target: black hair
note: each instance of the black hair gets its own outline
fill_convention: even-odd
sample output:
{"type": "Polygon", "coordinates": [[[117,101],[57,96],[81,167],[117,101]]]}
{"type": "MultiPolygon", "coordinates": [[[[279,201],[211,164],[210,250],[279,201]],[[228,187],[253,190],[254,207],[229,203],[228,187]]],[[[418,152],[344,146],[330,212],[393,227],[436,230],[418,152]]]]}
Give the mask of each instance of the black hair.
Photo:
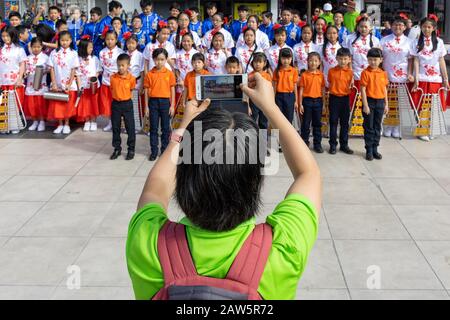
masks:
{"type": "Polygon", "coordinates": [[[296,9],[292,9],[291,12],[292,15],[299,15],[300,17],[300,11],[296,9]]]}
{"type": "Polygon", "coordinates": [[[311,31],[311,32],[315,33],[314,32],[313,26],[309,24],[305,24],[301,29],[302,31],[302,35],[304,30],[305,29],[309,28],[311,31]]]}
{"type": "Polygon", "coordinates": [[[350,57],[352,56],[350,50],[347,48],[341,47],[343,48],[338,49],[336,56],[339,57],[350,57]]]}
{"type": "Polygon", "coordinates": [[[127,37],[126,43],[128,43],[128,41],[132,40],[136,42],[138,45],[139,48],[139,41],[136,35],[134,34],[132,34],[128,39],[127,37]]]}
{"type": "Polygon", "coordinates": [[[247,11],[248,13],[249,9],[248,6],[244,5],[240,5],[240,7],[239,5],[237,9],[239,13],[239,11],[247,11]]]}
{"type": "Polygon", "coordinates": [[[168,53],[166,49],[162,48],[158,48],[154,50],[152,54],[152,58],[155,59],[161,54],[163,54],[167,60],[168,56],[168,53]]]}
{"type": "Polygon", "coordinates": [[[121,18],[119,17],[114,17],[111,21],[111,27],[115,21],[120,21],[120,22],[123,26],[123,22],[121,18]]]}
{"type": "Polygon", "coordinates": [[[311,52],[309,53],[308,54],[307,60],[308,62],[311,58],[316,57],[320,60],[318,61],[322,61],[320,54],[317,52],[311,52]]]}
{"type": "Polygon", "coordinates": [[[90,12],[91,16],[93,14],[98,14],[96,15],[102,16],[103,13],[101,8],[99,7],[95,7],[91,9],[90,12]]]}
{"type": "MultiPolygon", "coordinates": [[[[437,24],[435,20],[429,18],[425,18],[420,21],[420,25],[421,27],[426,23],[431,23],[435,29],[432,33],[431,38],[433,46],[433,52],[437,50],[438,44],[438,39],[436,30],[437,26],[437,24]]],[[[418,53],[422,51],[424,49],[425,45],[425,37],[422,31],[421,30],[420,36],[418,41],[417,52],[418,53]]]]}
{"type": "Polygon", "coordinates": [[[249,15],[247,18],[247,22],[250,18],[255,18],[255,19],[258,25],[260,23],[260,19],[258,15],[254,14],[251,14],[253,15],[249,15]]]}
{"type": "Polygon", "coordinates": [[[169,11],[173,10],[171,9],[176,9],[180,11],[181,11],[181,5],[177,2],[172,2],[172,3],[169,8],[169,11]]]}
{"type": "Polygon", "coordinates": [[[116,46],[120,48],[121,48],[121,44],[119,40],[119,37],[116,31],[112,30],[108,30],[105,35],[105,41],[106,39],[109,34],[113,34],[116,38],[117,42],[116,40],[116,46]]]}
{"type": "Polygon", "coordinates": [[[179,50],[183,49],[182,48],[182,41],[185,36],[189,36],[191,39],[193,43],[192,48],[197,49],[194,39],[194,37],[191,31],[190,31],[182,36],[181,37],[179,46],[175,47],[179,50]]]}
{"type": "Polygon", "coordinates": [[[171,16],[167,18],[167,24],[170,20],[174,20],[177,21],[178,24],[178,18],[173,16],[171,16]]]}
{"type": "Polygon", "coordinates": [[[24,33],[29,29],[23,25],[17,25],[19,26],[15,27],[19,35],[24,33]]]}
{"type": "Polygon", "coordinates": [[[156,41],[158,37],[158,36],[162,29],[166,28],[170,30],[169,26],[167,25],[165,25],[162,27],[158,24],[156,32],[154,38],[153,36],[151,42],[154,43],[156,43],[156,41]]]}
{"type": "Polygon", "coordinates": [[[220,32],[216,32],[218,33],[214,34],[211,40],[210,50],[211,49],[215,48],[214,47],[213,45],[215,37],[220,36],[225,40],[224,34],[220,32]]]}
{"type": "MultiPolygon", "coordinates": [[[[178,27],[174,41],[175,48],[178,50],[181,50],[182,46],[181,41],[182,43],[182,36],[180,36],[180,27],[178,27]]],[[[178,19],[183,15],[185,15],[188,17],[188,21],[190,21],[190,18],[188,14],[183,12],[182,12],[178,15],[177,20],[178,23],[178,19]]],[[[190,23],[188,23],[188,25],[187,29],[189,34],[191,34],[193,40],[193,38],[190,28],[190,23]]]]}
{"type": "Polygon", "coordinates": [[[82,59],[87,59],[89,55],[88,54],[88,45],[93,42],[92,41],[84,39],[82,39],[79,41],[78,48],[78,53],[79,57],[84,58],[82,59]]]}
{"type": "Polygon", "coordinates": [[[239,65],[239,61],[237,57],[233,56],[231,56],[227,58],[226,61],[225,65],[229,65],[230,64],[235,63],[239,65]]]}
{"type": "Polygon", "coordinates": [[[294,60],[293,55],[292,49],[288,48],[284,48],[280,50],[279,55],[278,66],[277,64],[276,72],[277,72],[281,69],[282,65],[281,57],[282,58],[291,58],[291,66],[294,66],[293,61],[294,60]]]}
{"type": "Polygon", "coordinates": [[[36,36],[42,40],[43,42],[50,43],[54,38],[56,33],[55,32],[51,27],[45,24],[40,24],[36,26],[35,27],[36,36]]]}
{"type": "Polygon", "coordinates": [[[205,7],[207,9],[217,8],[216,9],[218,8],[216,3],[214,2],[208,2],[205,7]]]}
{"type": "Polygon", "coordinates": [[[75,44],[73,40],[72,36],[69,31],[63,31],[59,33],[58,44],[58,48],[56,50],[57,52],[61,50],[61,44],[60,42],[62,37],[65,36],[69,36],[72,41],[71,41],[70,45],[70,49],[74,50],[75,46],[75,44]]]}
{"type": "Polygon", "coordinates": [[[390,20],[391,25],[392,24],[397,23],[401,23],[405,25],[406,27],[407,23],[407,19],[406,21],[403,17],[399,16],[397,16],[390,20]]]}
{"type": "Polygon", "coordinates": [[[224,14],[221,12],[216,12],[213,16],[213,17],[217,15],[221,18],[222,22],[224,19],[224,14]]]}
{"type": "Polygon", "coordinates": [[[281,11],[282,14],[284,11],[289,11],[292,15],[292,9],[287,7],[285,9],[284,7],[281,11]]]}
{"type": "Polygon", "coordinates": [[[15,11],[11,11],[8,16],[9,21],[12,17],[18,17],[21,21],[22,19],[22,18],[19,12],[15,11]]]}
{"type": "Polygon", "coordinates": [[[337,10],[334,14],[341,14],[343,16],[346,14],[341,10],[337,10]]]}
{"type": "Polygon", "coordinates": [[[132,18],[132,22],[133,24],[134,20],[138,19],[142,21],[140,22],[143,22],[142,18],[139,16],[135,16],[132,18]]]}
{"type": "Polygon", "coordinates": [[[67,21],[64,19],[60,19],[55,23],[55,27],[57,31],[62,25],[67,25],[67,21]]]}
{"type": "Polygon", "coordinates": [[[261,15],[267,18],[272,19],[273,17],[273,15],[271,11],[263,11],[261,15]]]}
{"type": "Polygon", "coordinates": [[[50,13],[50,11],[55,10],[59,12],[57,13],[62,13],[62,10],[57,6],[50,6],[48,9],[48,13],[50,13]]]}
{"type": "Polygon", "coordinates": [[[189,10],[197,13],[200,13],[199,8],[194,6],[195,7],[190,7],[189,10]]]}
{"type": "MultiPolygon", "coordinates": [[[[327,37],[325,34],[323,48],[322,50],[324,51],[322,51],[323,57],[326,57],[326,48],[329,42],[330,42],[327,37]]],[[[339,41],[339,31],[336,26],[332,25],[328,27],[327,31],[327,33],[330,28],[333,28],[337,31],[338,35],[338,43],[339,41]]]]}
{"type": "MultiPolygon", "coordinates": [[[[367,17],[362,17],[357,24],[356,29],[356,33],[355,31],[356,36],[354,42],[353,40],[352,45],[356,43],[356,42],[359,38],[361,35],[358,29],[360,24],[363,22],[369,22],[370,24],[370,19],[367,17]]],[[[370,46],[372,49],[373,45],[373,35],[371,30],[370,35],[370,46]]]]}
{"type": "Polygon", "coordinates": [[[251,64],[253,57],[256,52],[258,48],[258,46],[256,40],[256,31],[250,28],[248,28],[244,31],[243,35],[244,39],[245,42],[245,34],[248,32],[253,32],[254,36],[254,45],[253,43],[254,48],[248,62],[246,67],[245,68],[244,73],[247,73],[248,69],[251,64]]]}
{"type": "Polygon", "coordinates": [[[115,2],[114,0],[109,3],[108,8],[109,12],[111,12],[115,9],[119,8],[123,8],[122,4],[120,2],[116,1],[115,2]]]}
{"type": "Polygon", "coordinates": [[[285,33],[287,37],[287,32],[285,27],[281,26],[283,27],[280,27],[274,30],[274,38],[272,42],[272,44],[276,44],[276,40],[275,36],[279,35],[280,34],[285,33]]]}
{"type": "MultiPolygon", "coordinates": [[[[226,157],[230,154],[234,154],[233,164],[209,163],[194,164],[182,163],[177,166],[175,196],[180,207],[193,224],[205,230],[217,232],[229,231],[257,215],[262,204],[261,197],[261,190],[264,178],[261,172],[263,165],[259,159],[255,159],[252,144],[256,141],[255,151],[259,151],[260,138],[257,124],[248,116],[242,113],[233,113],[217,108],[209,108],[194,120],[201,122],[203,133],[209,130],[219,130],[222,134],[223,139],[214,142],[208,141],[202,142],[203,151],[211,147],[213,143],[220,143],[222,147],[219,156],[226,157]],[[246,132],[244,138],[234,133],[230,134],[229,130],[246,132]]],[[[182,149],[179,155],[187,153],[191,159],[195,159],[194,139],[183,141],[191,146],[182,149]]],[[[186,130],[194,138],[194,121],[188,125],[186,130]]]]}
{"type": "Polygon", "coordinates": [[[204,64],[205,62],[205,57],[202,53],[198,52],[196,53],[192,56],[191,63],[193,63],[195,61],[199,60],[203,62],[204,64]]]}
{"type": "MultiPolygon", "coordinates": [[[[328,25],[326,20],[324,18],[320,17],[314,22],[313,35],[313,36],[312,40],[315,44],[317,40],[317,34],[316,25],[317,21],[321,20],[325,22],[325,26],[327,26],[328,25]]],[[[326,38],[325,34],[324,36],[324,40],[326,38]]]]}
{"type": "Polygon", "coordinates": [[[11,26],[9,26],[1,30],[2,34],[4,32],[7,32],[11,39],[11,43],[18,46],[20,44],[19,37],[19,33],[18,33],[16,28],[11,26]]]}
{"type": "Polygon", "coordinates": [[[143,9],[147,7],[148,6],[152,6],[153,8],[153,1],[151,0],[142,0],[140,1],[140,5],[141,9],[143,9]]]}
{"type": "Polygon", "coordinates": [[[124,61],[128,61],[126,62],[130,63],[131,59],[129,55],[125,53],[123,53],[119,55],[117,59],[117,62],[124,61]]]}
{"type": "Polygon", "coordinates": [[[254,68],[254,63],[259,61],[264,62],[264,64],[263,71],[267,71],[269,67],[267,56],[262,52],[261,52],[254,53],[253,58],[253,59],[251,62],[252,67],[254,68]]]}
{"type": "Polygon", "coordinates": [[[31,41],[30,42],[30,46],[34,46],[33,45],[38,43],[42,46],[43,46],[43,42],[42,39],[41,39],[38,37],[33,37],[31,41]]]}
{"type": "MultiPolygon", "coordinates": [[[[383,53],[381,49],[379,48],[372,48],[368,51],[367,56],[367,58],[383,58],[383,53]]],[[[381,62],[379,66],[380,68],[382,67],[382,63],[381,62]]]]}

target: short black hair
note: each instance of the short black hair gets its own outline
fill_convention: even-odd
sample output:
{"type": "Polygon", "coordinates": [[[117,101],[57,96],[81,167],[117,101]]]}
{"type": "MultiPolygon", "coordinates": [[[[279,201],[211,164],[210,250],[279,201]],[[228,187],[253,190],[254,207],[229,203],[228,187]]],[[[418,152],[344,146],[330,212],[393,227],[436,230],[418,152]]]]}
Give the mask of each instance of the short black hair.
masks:
{"type": "Polygon", "coordinates": [[[161,54],[163,54],[167,60],[168,56],[168,53],[166,49],[162,48],[158,48],[153,51],[152,58],[155,59],[161,54]]]}
{"type": "Polygon", "coordinates": [[[39,38],[44,42],[50,43],[54,37],[55,35],[55,31],[49,26],[45,24],[39,24],[33,29],[35,29],[36,35],[39,38]]]}
{"type": "Polygon", "coordinates": [[[320,54],[317,52],[310,52],[308,55],[307,59],[308,61],[313,57],[315,57],[319,59],[320,62],[322,60],[320,54]]]}
{"type": "Polygon", "coordinates": [[[238,58],[235,56],[231,56],[226,59],[226,64],[224,65],[227,65],[235,63],[239,65],[239,63],[240,63],[238,58]]]}
{"type": "Polygon", "coordinates": [[[199,13],[200,12],[198,7],[190,7],[189,10],[191,11],[195,11],[193,12],[199,13]]]}
{"type": "Polygon", "coordinates": [[[62,10],[57,6],[50,6],[48,9],[49,14],[51,12],[49,11],[55,10],[59,12],[57,13],[62,13],[62,10]]]}
{"type": "Polygon", "coordinates": [[[87,51],[88,47],[89,44],[92,43],[91,41],[83,39],[82,38],[79,42],[78,47],[78,53],[79,57],[83,58],[84,59],[88,58],[88,56],[89,56],[87,51]]]}
{"type": "Polygon", "coordinates": [[[216,9],[218,8],[216,2],[208,2],[205,7],[207,9],[217,8],[216,9]]]}
{"type": "Polygon", "coordinates": [[[132,18],[132,22],[133,24],[134,20],[138,19],[142,21],[140,22],[143,22],[142,18],[139,16],[135,16],[132,18]]]}
{"type": "Polygon", "coordinates": [[[29,29],[27,28],[23,25],[17,25],[19,26],[15,27],[19,35],[24,33],[29,29]]]}
{"type": "Polygon", "coordinates": [[[111,25],[116,21],[120,21],[123,26],[123,22],[121,18],[119,17],[114,17],[111,21],[111,25]]]}
{"type": "Polygon", "coordinates": [[[336,56],[339,57],[350,57],[352,56],[350,50],[347,48],[341,47],[343,48],[338,49],[337,54],[336,56]]]}
{"type": "Polygon", "coordinates": [[[67,25],[67,21],[65,19],[61,19],[57,21],[55,25],[56,30],[57,30],[63,25],[67,25]]]}
{"type": "Polygon", "coordinates": [[[381,49],[377,48],[372,48],[368,51],[367,56],[369,58],[383,58],[383,53],[381,49]]]}
{"type": "Polygon", "coordinates": [[[31,41],[30,42],[30,46],[32,46],[37,43],[41,44],[41,46],[43,46],[43,42],[42,39],[41,39],[38,37],[33,37],[31,41]]]}
{"type": "Polygon", "coordinates": [[[195,122],[202,122],[202,135],[209,130],[216,130],[221,133],[221,142],[202,141],[202,149],[211,148],[213,142],[222,144],[220,159],[225,158],[234,151],[234,161],[237,157],[245,161],[235,161],[231,164],[218,162],[206,164],[203,159],[201,164],[189,164],[183,162],[177,166],[176,179],[175,197],[180,207],[190,221],[195,225],[205,230],[217,232],[229,231],[257,215],[261,206],[261,191],[264,179],[261,170],[263,165],[259,159],[253,162],[248,160],[253,158],[253,150],[259,151],[260,138],[257,124],[247,115],[242,113],[231,113],[220,108],[210,107],[189,124],[186,130],[192,139],[183,139],[186,146],[179,152],[191,159],[195,159],[195,150],[194,145],[198,141],[194,137],[195,122]],[[244,138],[238,135],[239,130],[245,133],[244,138]],[[256,140],[256,146],[252,146],[256,140]]]}
{"type": "Polygon", "coordinates": [[[114,1],[114,0],[109,3],[108,8],[109,12],[111,12],[115,9],[119,8],[123,8],[122,4],[118,1],[114,1]]]}
{"type": "Polygon", "coordinates": [[[178,21],[177,17],[171,16],[167,18],[167,22],[171,21],[169,20],[174,20],[178,22],[178,21]]]}
{"type": "Polygon", "coordinates": [[[117,59],[117,62],[124,61],[128,61],[126,62],[130,63],[131,59],[129,55],[125,53],[123,53],[119,55],[117,59]]]}
{"type": "Polygon", "coordinates": [[[391,24],[396,23],[403,23],[406,27],[407,23],[407,19],[406,21],[403,17],[399,16],[397,16],[395,17],[389,21],[391,24]]]}
{"type": "Polygon", "coordinates": [[[248,6],[244,5],[239,5],[237,10],[239,11],[237,12],[242,11],[247,11],[248,13],[249,9],[248,6]]]}
{"type": "Polygon", "coordinates": [[[199,52],[195,53],[192,57],[191,62],[193,62],[199,60],[203,62],[204,64],[205,62],[205,57],[202,53],[199,52]]]}
{"type": "Polygon", "coordinates": [[[176,9],[181,11],[181,4],[177,2],[172,2],[172,3],[169,8],[169,11],[173,9],[176,9]]]}
{"type": "Polygon", "coordinates": [[[148,6],[152,6],[153,8],[153,1],[151,0],[141,0],[140,3],[140,5],[141,9],[145,9],[148,6]]]}
{"type": "Polygon", "coordinates": [[[287,7],[285,9],[284,7],[281,11],[281,13],[285,11],[289,11],[292,15],[292,9],[287,7]]]}
{"type": "Polygon", "coordinates": [[[22,18],[19,12],[15,11],[11,11],[8,16],[9,21],[12,17],[17,17],[22,20],[22,18]]]}
{"type": "Polygon", "coordinates": [[[267,18],[272,19],[273,17],[273,13],[270,11],[263,11],[261,15],[267,18]]]}
{"type": "Polygon", "coordinates": [[[103,13],[101,8],[99,7],[95,7],[91,9],[90,12],[91,16],[93,14],[98,14],[96,15],[102,16],[103,13]]]}
{"type": "Polygon", "coordinates": [[[296,9],[292,9],[291,11],[292,15],[296,15],[300,16],[300,11],[296,9]]]}

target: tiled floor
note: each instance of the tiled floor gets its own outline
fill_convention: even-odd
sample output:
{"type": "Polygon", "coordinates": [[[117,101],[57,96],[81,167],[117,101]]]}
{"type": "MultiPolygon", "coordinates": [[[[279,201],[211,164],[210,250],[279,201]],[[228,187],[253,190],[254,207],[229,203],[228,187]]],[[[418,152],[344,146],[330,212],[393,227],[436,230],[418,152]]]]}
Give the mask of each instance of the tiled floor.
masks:
{"type": "MultiPolygon", "coordinates": [[[[110,152],[110,136],[102,132],[88,134],[78,131],[65,140],[0,140],[0,299],[132,299],[133,295],[125,261],[125,245],[128,222],[134,212],[139,195],[152,164],[146,160],[148,145],[147,137],[138,136],[138,155],[134,161],[127,162],[122,159],[113,162],[108,159],[110,152]],[[79,266],[81,273],[81,289],[70,290],[73,272],[68,266],[79,266]]],[[[355,156],[337,155],[317,155],[324,179],[324,196],[319,235],[298,290],[297,299],[450,299],[450,136],[445,136],[426,144],[410,137],[400,141],[382,139],[383,161],[366,162],[362,157],[364,149],[362,139],[351,139],[351,146],[357,151],[355,156]],[[370,289],[376,283],[378,289],[370,289]]],[[[267,177],[263,193],[264,207],[259,221],[263,220],[283,197],[292,179],[286,164],[282,159],[278,176],[267,177]]],[[[182,214],[173,203],[170,212],[172,219],[178,219],[182,214]]]]}

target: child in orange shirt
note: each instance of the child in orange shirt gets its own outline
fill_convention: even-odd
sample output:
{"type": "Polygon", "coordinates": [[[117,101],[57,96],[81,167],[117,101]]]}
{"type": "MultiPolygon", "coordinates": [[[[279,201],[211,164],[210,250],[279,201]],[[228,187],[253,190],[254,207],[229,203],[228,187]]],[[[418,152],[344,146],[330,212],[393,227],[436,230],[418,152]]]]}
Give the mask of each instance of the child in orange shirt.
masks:
{"type": "MultiPolygon", "coordinates": [[[[255,73],[260,73],[266,81],[272,82],[272,76],[267,72],[269,68],[268,60],[265,54],[260,52],[254,54],[251,64],[254,71],[251,72],[249,76],[253,76],[255,73]]],[[[268,129],[268,121],[266,117],[262,111],[250,100],[251,115],[254,120],[258,123],[260,129],[268,129]]]]}
{"type": "Polygon", "coordinates": [[[330,113],[329,117],[330,129],[330,147],[329,154],[336,154],[337,142],[337,132],[338,122],[340,125],[339,143],[341,151],[347,154],[353,154],[354,152],[348,146],[349,121],[350,115],[350,95],[353,84],[353,72],[349,65],[351,62],[351,52],[346,48],[340,48],[337,52],[337,56],[338,66],[330,69],[328,73],[329,95],[329,105],[330,113]]]}
{"type": "Polygon", "coordinates": [[[123,116],[128,137],[127,143],[128,147],[128,151],[126,160],[132,160],[135,155],[135,145],[136,137],[134,117],[134,111],[132,97],[132,92],[136,86],[136,78],[129,72],[131,57],[127,54],[120,54],[117,59],[118,73],[112,74],[110,81],[110,86],[112,98],[111,117],[113,136],[113,142],[114,152],[109,159],[113,160],[117,159],[121,154],[121,140],[120,136],[121,126],[121,119],[123,116]]]}
{"type": "Polygon", "coordinates": [[[321,121],[323,105],[323,99],[325,92],[325,78],[323,74],[319,69],[321,62],[320,54],[316,52],[308,53],[308,70],[304,72],[300,79],[299,100],[300,103],[299,112],[304,117],[301,126],[301,136],[305,143],[309,146],[309,140],[311,123],[312,123],[314,140],[314,151],[318,153],[323,153],[323,149],[321,144],[322,136],[322,121],[321,121]]]}
{"type": "Polygon", "coordinates": [[[191,63],[192,63],[193,70],[187,73],[184,82],[184,89],[183,94],[181,100],[181,107],[184,107],[187,102],[196,98],[196,77],[202,75],[206,75],[210,74],[205,68],[205,56],[201,53],[195,53],[192,57],[191,63]]]}
{"type": "Polygon", "coordinates": [[[158,139],[159,123],[161,119],[162,136],[161,137],[161,155],[168,146],[171,131],[170,126],[170,118],[174,116],[175,110],[175,88],[176,82],[175,75],[165,67],[168,57],[168,53],[166,49],[162,48],[158,48],[153,51],[152,57],[155,63],[155,67],[145,76],[144,87],[148,92],[149,102],[150,126],[150,136],[151,154],[149,158],[150,161],[155,161],[159,152],[159,143],[158,139]]]}
{"type": "Polygon", "coordinates": [[[297,68],[294,67],[293,62],[293,53],[291,48],[284,48],[280,50],[278,65],[274,73],[273,78],[274,89],[276,94],[275,99],[277,105],[285,117],[286,117],[291,124],[294,116],[294,109],[298,107],[297,81],[299,77],[297,68]]]}
{"type": "Polygon", "coordinates": [[[361,76],[361,90],[363,106],[363,113],[364,121],[363,125],[364,129],[364,134],[366,153],[366,160],[371,161],[374,159],[382,160],[382,156],[378,151],[379,142],[380,141],[383,115],[388,113],[388,108],[387,87],[389,83],[387,73],[380,68],[380,66],[383,60],[383,55],[381,49],[373,48],[367,54],[369,64],[368,68],[364,70],[361,76]]]}

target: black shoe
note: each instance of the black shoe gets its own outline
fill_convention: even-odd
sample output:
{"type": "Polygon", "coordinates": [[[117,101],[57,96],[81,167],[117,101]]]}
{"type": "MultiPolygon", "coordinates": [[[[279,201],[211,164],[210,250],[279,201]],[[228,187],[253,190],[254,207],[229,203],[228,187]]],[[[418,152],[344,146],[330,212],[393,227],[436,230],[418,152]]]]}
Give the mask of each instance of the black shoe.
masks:
{"type": "Polygon", "coordinates": [[[329,150],[329,154],[335,155],[337,153],[336,148],[337,147],[331,146],[329,150]]]}
{"type": "Polygon", "coordinates": [[[135,152],[133,151],[128,151],[126,158],[127,161],[133,160],[135,156],[135,152]]]}
{"type": "Polygon", "coordinates": [[[283,153],[282,147],[280,145],[279,148],[279,153],[283,153]]]}
{"type": "Polygon", "coordinates": [[[349,155],[355,154],[354,153],[354,151],[347,146],[344,146],[340,148],[340,152],[341,151],[349,155]]]}
{"type": "Polygon", "coordinates": [[[324,153],[324,151],[322,147],[323,146],[315,146],[314,149],[315,152],[319,154],[324,153]]]}
{"type": "Polygon", "coordinates": [[[369,161],[373,161],[374,157],[372,152],[367,152],[366,155],[366,160],[369,161]]]}
{"type": "Polygon", "coordinates": [[[157,156],[153,154],[151,154],[149,158],[149,161],[153,161],[152,162],[156,160],[157,158],[157,156]]]}
{"type": "Polygon", "coordinates": [[[121,154],[121,150],[114,150],[113,154],[111,155],[110,160],[116,160],[121,154]]]}
{"type": "Polygon", "coordinates": [[[376,151],[374,151],[373,154],[373,158],[379,160],[383,159],[382,158],[382,155],[376,151]]]}

